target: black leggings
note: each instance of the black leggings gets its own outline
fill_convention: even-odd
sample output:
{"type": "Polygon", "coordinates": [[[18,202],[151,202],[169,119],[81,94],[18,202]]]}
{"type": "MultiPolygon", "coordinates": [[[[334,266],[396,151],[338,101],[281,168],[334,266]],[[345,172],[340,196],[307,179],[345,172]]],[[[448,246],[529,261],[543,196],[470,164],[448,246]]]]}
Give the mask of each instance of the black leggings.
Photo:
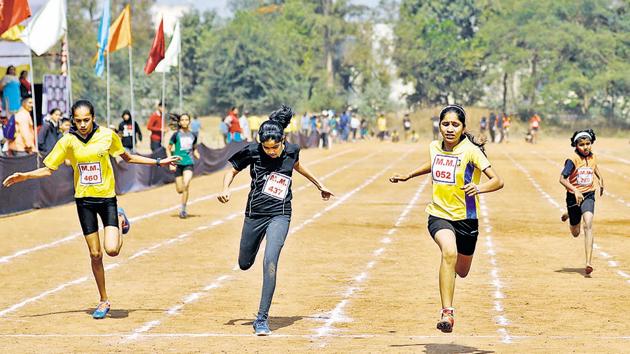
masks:
{"type": "Polygon", "coordinates": [[[86,197],[84,198],[76,198],[77,211],[84,236],[94,233],[98,231],[98,223],[97,214],[99,215],[104,227],[107,226],[119,227],[118,221],[117,202],[116,197],[110,198],[98,198],[86,197]]]}
{"type": "Polygon", "coordinates": [[[245,217],[240,244],[239,259],[239,267],[243,270],[249,269],[253,264],[262,241],[265,236],[267,238],[263,263],[263,284],[258,316],[268,316],[269,311],[275,289],[277,268],[280,253],[288,233],[290,221],[290,216],[286,215],[280,215],[276,216],[252,217],[245,217]]]}

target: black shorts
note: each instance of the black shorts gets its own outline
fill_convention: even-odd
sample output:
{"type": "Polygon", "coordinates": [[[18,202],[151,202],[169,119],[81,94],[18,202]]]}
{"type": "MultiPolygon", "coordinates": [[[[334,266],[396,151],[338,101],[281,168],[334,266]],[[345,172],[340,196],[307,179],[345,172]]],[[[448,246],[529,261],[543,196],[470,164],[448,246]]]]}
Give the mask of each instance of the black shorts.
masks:
{"type": "Polygon", "coordinates": [[[98,198],[87,197],[83,198],[75,198],[79,219],[84,236],[94,233],[98,231],[98,223],[97,214],[99,215],[104,226],[112,226],[117,228],[119,227],[118,220],[117,201],[116,197],[110,198],[98,198]]]}
{"type": "Polygon", "coordinates": [[[175,177],[179,177],[183,176],[183,172],[187,170],[192,171],[194,170],[194,165],[178,165],[176,166],[175,177]]]}
{"type": "Polygon", "coordinates": [[[437,217],[430,215],[428,221],[428,229],[432,238],[434,238],[438,231],[445,229],[451,230],[455,234],[458,253],[464,255],[469,256],[473,255],[475,250],[478,236],[478,219],[468,219],[456,221],[453,221],[437,217]]]}
{"type": "Polygon", "coordinates": [[[567,192],[566,199],[568,213],[571,227],[580,224],[582,215],[586,212],[590,212],[594,214],[595,195],[595,191],[583,193],[584,199],[581,205],[577,205],[577,201],[575,196],[573,193],[567,192]]]}

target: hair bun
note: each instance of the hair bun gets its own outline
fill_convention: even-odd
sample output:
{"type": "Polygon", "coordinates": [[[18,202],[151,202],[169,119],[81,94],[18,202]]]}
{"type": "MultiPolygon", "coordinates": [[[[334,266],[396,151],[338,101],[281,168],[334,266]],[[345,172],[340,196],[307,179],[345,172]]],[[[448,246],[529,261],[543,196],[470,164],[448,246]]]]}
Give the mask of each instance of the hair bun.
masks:
{"type": "Polygon", "coordinates": [[[288,127],[294,114],[292,108],[286,105],[282,104],[280,109],[272,112],[269,117],[270,120],[278,123],[284,128],[288,127]]]}

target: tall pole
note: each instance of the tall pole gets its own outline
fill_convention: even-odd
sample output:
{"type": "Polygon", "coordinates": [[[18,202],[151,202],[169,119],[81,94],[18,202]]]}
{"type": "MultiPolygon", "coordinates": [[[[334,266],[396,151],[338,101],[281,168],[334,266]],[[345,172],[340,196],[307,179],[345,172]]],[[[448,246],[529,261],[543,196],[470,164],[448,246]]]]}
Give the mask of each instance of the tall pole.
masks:
{"type": "Polygon", "coordinates": [[[165,72],[163,72],[162,87],[162,102],[161,100],[162,105],[161,134],[161,143],[164,139],[165,129],[165,111],[166,113],[165,97],[166,87],[165,72]]]}
{"type": "Polygon", "coordinates": [[[132,141],[132,148],[135,153],[136,147],[136,135],[135,124],[136,126],[135,120],[134,97],[134,93],[133,72],[132,49],[131,44],[128,48],[129,56],[129,64],[130,86],[130,92],[131,102],[130,104],[132,120],[132,132],[133,136],[132,141]]]}
{"type": "Polygon", "coordinates": [[[183,112],[183,104],[182,85],[182,74],[181,65],[182,67],[181,60],[181,49],[178,53],[178,73],[179,93],[179,113],[182,114],[183,112]]]}
{"type": "Polygon", "coordinates": [[[61,48],[65,47],[65,51],[66,55],[65,55],[67,67],[67,74],[69,87],[68,91],[69,95],[69,102],[68,107],[71,107],[73,104],[72,82],[71,71],[71,65],[69,51],[69,47],[67,31],[64,37],[64,43],[65,45],[61,48]]]}
{"type": "Polygon", "coordinates": [[[106,70],[107,72],[106,77],[107,75],[106,84],[106,98],[107,126],[109,129],[111,121],[110,110],[110,63],[109,52],[107,52],[106,55],[106,70]]]}
{"type": "MultiPolygon", "coordinates": [[[[29,73],[29,77],[31,84],[31,88],[33,104],[33,116],[34,120],[33,129],[34,134],[35,142],[34,150],[38,150],[38,141],[37,118],[37,107],[36,102],[35,85],[33,71],[32,50],[29,50],[29,63],[30,67],[29,73]]],[[[39,158],[36,158],[37,168],[40,168],[40,163],[39,158]]]]}

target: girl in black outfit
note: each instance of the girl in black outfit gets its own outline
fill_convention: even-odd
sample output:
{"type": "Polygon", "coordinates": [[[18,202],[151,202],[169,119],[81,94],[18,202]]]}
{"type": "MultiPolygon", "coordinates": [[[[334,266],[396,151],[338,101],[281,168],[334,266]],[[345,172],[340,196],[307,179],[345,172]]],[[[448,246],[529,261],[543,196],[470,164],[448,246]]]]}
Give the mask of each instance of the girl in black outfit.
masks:
{"type": "Polygon", "coordinates": [[[314,184],[319,190],[323,199],[328,200],[333,194],[299,162],[300,146],[286,142],[284,130],[290,122],[293,113],[291,108],[283,105],[281,109],[273,112],[267,121],[262,124],[258,134],[260,143],[251,143],[232,156],[229,160],[233,168],[225,174],[222,193],[218,196],[219,202],[226,203],[230,200],[231,192],[229,187],[237,174],[248,166],[250,167],[251,189],[248,198],[240,244],[239,265],[242,270],[248,270],[253,264],[263,237],[267,238],[264,258],[262,295],[258,315],[253,324],[256,335],[269,335],[271,332],[268,325],[268,314],[275,288],[278,259],[288,233],[291,215],[292,183],[292,171],[296,170],[314,184]]]}

